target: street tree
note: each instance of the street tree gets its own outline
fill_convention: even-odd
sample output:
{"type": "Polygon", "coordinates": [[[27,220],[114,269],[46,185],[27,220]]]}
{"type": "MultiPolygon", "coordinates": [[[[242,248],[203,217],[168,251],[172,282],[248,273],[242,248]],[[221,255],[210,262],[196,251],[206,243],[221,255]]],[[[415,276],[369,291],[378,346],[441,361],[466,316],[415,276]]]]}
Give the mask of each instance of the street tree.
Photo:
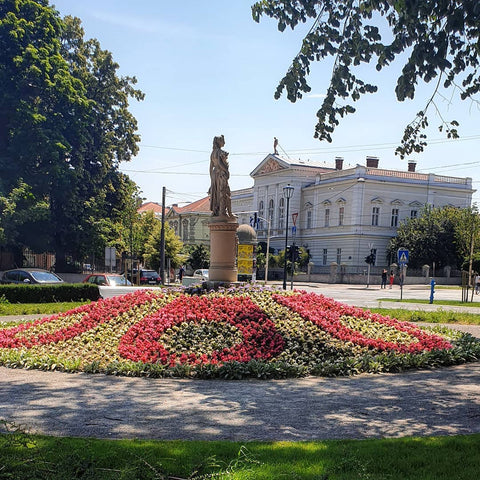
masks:
{"type": "Polygon", "coordinates": [[[0,141],[0,195],[5,196],[15,188],[19,179],[29,186],[34,197],[49,202],[49,219],[43,230],[49,234],[49,240],[42,247],[44,251],[52,247],[57,256],[57,269],[61,269],[66,253],[78,258],[91,250],[99,250],[116,236],[111,227],[122,218],[120,206],[127,200],[121,196],[129,194],[129,188],[116,188],[125,184],[125,178],[118,169],[120,162],[127,161],[138,152],[137,122],[128,109],[129,99],[142,100],[143,94],[134,88],[135,77],[118,77],[118,65],[113,60],[111,53],[102,49],[96,40],[85,40],[80,20],[69,17],[62,19],[47,0],[5,0],[0,3],[0,141]]]}
{"type": "Polygon", "coordinates": [[[457,220],[459,209],[452,207],[446,207],[440,208],[427,205],[418,217],[409,219],[401,223],[397,231],[397,236],[391,239],[388,249],[388,255],[390,259],[396,259],[398,248],[405,248],[409,250],[409,268],[420,268],[424,265],[430,265],[434,262],[439,269],[448,266],[455,268],[461,268],[462,258],[457,248],[456,241],[457,220]]]}
{"type": "MultiPolygon", "coordinates": [[[[145,246],[145,250],[144,259],[147,266],[158,271],[161,265],[161,222],[158,220],[145,246]]],[[[183,245],[182,241],[177,236],[174,231],[166,221],[164,230],[165,246],[165,259],[170,259],[171,268],[175,268],[181,264],[181,253],[183,245]]]]}
{"type": "Polygon", "coordinates": [[[401,144],[395,152],[402,158],[414,152],[422,152],[427,143],[425,129],[428,125],[430,110],[441,116],[439,128],[449,138],[458,138],[458,121],[444,118],[437,103],[442,88],[451,89],[453,97],[477,102],[476,96],[480,88],[480,59],[478,47],[480,40],[480,2],[476,0],[260,0],[252,6],[253,19],[258,22],[263,15],[276,19],[280,32],[289,27],[293,30],[302,23],[311,22],[311,27],[304,38],[299,52],[276,89],[275,98],[279,98],[284,91],[290,101],[295,102],[312,89],[307,80],[313,63],[333,59],[333,67],[325,97],[317,115],[314,137],[331,142],[333,133],[343,117],[356,111],[353,104],[366,94],[377,92],[378,86],[359,77],[361,64],[373,64],[378,72],[398,59],[404,65],[396,81],[395,92],[398,101],[413,99],[419,83],[434,83],[422,109],[405,129],[401,144]]]}

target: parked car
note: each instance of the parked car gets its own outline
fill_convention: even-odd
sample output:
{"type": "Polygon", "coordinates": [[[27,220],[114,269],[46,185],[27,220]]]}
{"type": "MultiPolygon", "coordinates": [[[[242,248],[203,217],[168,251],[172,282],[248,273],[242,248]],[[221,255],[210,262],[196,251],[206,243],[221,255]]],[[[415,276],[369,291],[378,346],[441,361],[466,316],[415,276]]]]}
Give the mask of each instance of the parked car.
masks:
{"type": "Polygon", "coordinates": [[[88,275],[84,280],[83,283],[90,283],[95,284],[101,286],[132,286],[131,282],[122,275],[110,273],[96,273],[88,275]]]}
{"type": "Polygon", "coordinates": [[[20,269],[16,269],[5,271],[1,278],[1,283],[6,284],[58,284],[63,283],[63,280],[55,274],[46,270],[35,268],[24,268],[20,269]]]}
{"type": "Polygon", "coordinates": [[[202,279],[202,281],[207,281],[209,278],[209,270],[207,269],[198,269],[194,271],[193,277],[202,279]]]}
{"type": "MultiPolygon", "coordinates": [[[[133,269],[133,283],[134,285],[138,284],[143,285],[149,284],[152,285],[156,285],[161,284],[161,278],[159,274],[154,270],[140,269],[141,270],[133,269]],[[138,283],[138,275],[140,275],[138,283]]],[[[126,273],[128,279],[132,281],[132,273],[129,269],[126,273]]]]}
{"type": "Polygon", "coordinates": [[[140,284],[157,284],[157,285],[161,283],[161,278],[159,274],[156,271],[152,270],[140,270],[140,284]]]}

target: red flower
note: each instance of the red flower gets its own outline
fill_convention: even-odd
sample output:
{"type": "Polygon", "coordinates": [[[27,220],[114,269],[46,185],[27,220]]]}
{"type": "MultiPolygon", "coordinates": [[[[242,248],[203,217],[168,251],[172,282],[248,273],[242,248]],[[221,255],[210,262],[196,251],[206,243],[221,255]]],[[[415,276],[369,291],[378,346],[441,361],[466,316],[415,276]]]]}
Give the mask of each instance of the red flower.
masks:
{"type": "Polygon", "coordinates": [[[230,361],[248,362],[253,359],[269,359],[278,354],[283,348],[284,342],[281,336],[276,330],[274,323],[247,297],[196,297],[182,296],[177,298],[157,312],[134,325],[122,338],[119,345],[119,351],[122,356],[130,360],[151,363],[157,362],[167,365],[175,364],[175,362],[192,364],[205,363],[215,363],[230,361]],[[166,330],[175,325],[192,322],[196,323],[202,320],[213,322],[230,324],[238,329],[242,335],[243,339],[240,343],[219,350],[215,350],[210,354],[197,354],[190,352],[177,358],[176,354],[167,350],[158,340],[166,330]]]}
{"type": "Polygon", "coordinates": [[[357,308],[342,304],[324,296],[311,293],[301,292],[295,295],[285,296],[274,293],[273,298],[280,304],[286,306],[340,340],[380,350],[391,350],[403,353],[414,353],[436,349],[449,349],[453,348],[451,344],[439,336],[428,333],[407,322],[401,322],[394,319],[357,308]],[[340,319],[345,316],[351,316],[369,320],[373,323],[379,323],[407,334],[417,339],[415,343],[404,344],[391,342],[378,338],[370,338],[346,326],[340,319]]]}

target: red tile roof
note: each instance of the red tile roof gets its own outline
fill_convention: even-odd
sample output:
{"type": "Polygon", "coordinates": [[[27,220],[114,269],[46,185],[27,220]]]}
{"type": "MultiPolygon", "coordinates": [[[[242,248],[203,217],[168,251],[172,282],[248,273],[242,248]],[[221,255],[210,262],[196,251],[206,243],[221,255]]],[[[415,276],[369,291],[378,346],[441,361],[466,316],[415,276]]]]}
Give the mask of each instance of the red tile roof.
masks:
{"type": "MultiPolygon", "coordinates": [[[[141,205],[137,210],[138,213],[142,213],[150,211],[152,211],[156,214],[161,214],[162,212],[162,206],[159,204],[155,202],[148,202],[146,203],[141,205]]],[[[169,208],[165,208],[165,214],[167,214],[169,210],[169,208]]]]}
{"type": "Polygon", "coordinates": [[[175,206],[174,204],[171,208],[174,213],[178,214],[195,213],[211,213],[210,206],[210,197],[208,196],[189,204],[182,207],[175,206]]]}

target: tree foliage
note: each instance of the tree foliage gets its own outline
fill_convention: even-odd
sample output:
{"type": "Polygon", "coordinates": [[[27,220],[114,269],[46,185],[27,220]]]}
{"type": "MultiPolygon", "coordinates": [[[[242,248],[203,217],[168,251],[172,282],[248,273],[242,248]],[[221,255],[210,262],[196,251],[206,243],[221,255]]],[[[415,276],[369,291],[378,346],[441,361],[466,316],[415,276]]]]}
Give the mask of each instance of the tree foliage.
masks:
{"type": "MultiPolygon", "coordinates": [[[[454,94],[463,99],[474,100],[480,89],[479,53],[480,31],[480,1],[471,0],[260,0],[252,6],[253,19],[258,22],[263,15],[276,19],[280,32],[289,27],[293,30],[300,24],[309,21],[313,24],[304,38],[301,48],[275,92],[275,98],[279,98],[285,89],[288,100],[294,102],[312,90],[307,81],[312,63],[332,57],[334,61],[332,73],[323,103],[317,113],[318,121],[315,128],[315,138],[331,142],[334,130],[343,116],[355,112],[354,102],[358,101],[364,94],[377,92],[377,86],[364,81],[356,75],[356,67],[374,62],[377,72],[388,66],[398,58],[405,62],[395,88],[396,97],[400,101],[414,98],[418,83],[434,81],[431,97],[427,100],[425,106],[405,129],[402,141],[396,152],[403,158],[413,152],[422,152],[427,143],[424,131],[428,124],[428,111],[433,108],[439,113],[435,100],[441,87],[452,89],[454,94]]],[[[441,117],[440,130],[446,132],[447,137],[457,138],[458,123],[454,120],[448,121],[441,117]]]]}
{"type": "MultiPolygon", "coordinates": [[[[156,218],[153,227],[145,246],[144,261],[145,265],[153,269],[158,270],[161,265],[161,221],[156,218]]],[[[170,259],[172,268],[178,267],[181,263],[180,253],[182,249],[183,245],[182,241],[177,237],[174,231],[166,221],[164,227],[165,249],[165,260],[170,259]]]]}
{"type": "Polygon", "coordinates": [[[209,267],[210,258],[210,254],[209,250],[206,246],[202,244],[195,245],[185,246],[185,253],[188,255],[187,262],[192,268],[193,270],[205,268],[209,267]]]}
{"type": "MultiPolygon", "coordinates": [[[[44,223],[44,231],[48,233],[48,238],[39,249],[56,251],[58,269],[67,253],[79,259],[89,253],[101,252],[104,246],[115,238],[115,223],[121,221],[123,206],[132,192],[131,181],[118,170],[120,162],[129,160],[138,150],[137,122],[128,109],[130,97],[141,101],[143,94],[134,88],[135,78],[117,76],[118,67],[109,51],[102,50],[97,40],[85,40],[80,19],[68,17],[62,19],[46,0],[1,0],[0,5],[0,150],[0,195],[7,197],[21,179],[34,197],[47,202],[49,207],[48,223],[44,223]]],[[[5,242],[11,246],[17,245],[15,236],[6,235],[5,242]]]]}
{"type": "Polygon", "coordinates": [[[448,207],[438,208],[430,206],[426,206],[421,215],[401,223],[397,231],[397,236],[391,240],[388,251],[390,258],[396,258],[398,249],[406,247],[409,251],[409,267],[420,268],[424,265],[432,265],[433,261],[438,268],[449,266],[455,268],[461,268],[465,258],[465,251],[460,239],[466,232],[462,232],[464,225],[462,219],[468,209],[461,209],[454,207],[448,207]]]}

